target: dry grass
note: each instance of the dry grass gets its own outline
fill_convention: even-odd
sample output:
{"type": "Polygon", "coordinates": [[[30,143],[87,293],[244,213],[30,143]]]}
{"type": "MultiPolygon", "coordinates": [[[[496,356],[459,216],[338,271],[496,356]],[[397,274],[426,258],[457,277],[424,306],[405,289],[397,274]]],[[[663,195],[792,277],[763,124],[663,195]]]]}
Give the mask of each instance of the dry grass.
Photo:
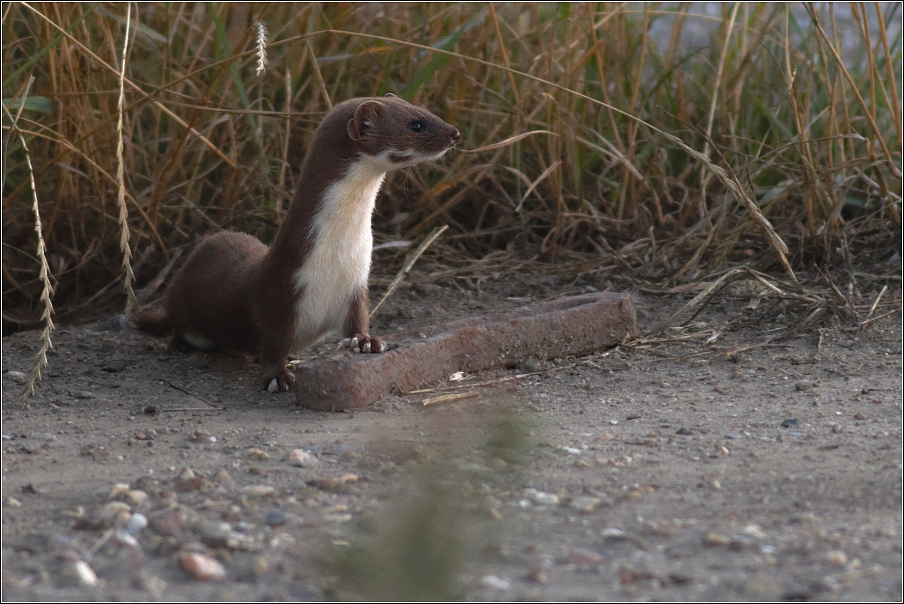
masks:
{"type": "Polygon", "coordinates": [[[125,315],[129,317],[135,304],[136,298],[132,285],[134,278],[131,264],[132,256],[131,249],[129,245],[130,233],[128,222],[128,212],[125,200],[125,169],[123,132],[124,110],[124,83],[127,60],[128,38],[131,21],[131,3],[127,3],[126,23],[119,82],[119,98],[117,108],[117,145],[116,149],[117,169],[116,176],[118,188],[117,203],[119,210],[119,225],[121,230],[120,241],[120,247],[124,276],[124,288],[126,296],[125,315]]]}
{"type": "MultiPolygon", "coordinates": [[[[290,198],[309,135],[330,104],[355,96],[395,93],[431,109],[462,130],[462,152],[434,168],[420,168],[389,178],[376,215],[377,242],[420,239],[438,225],[450,225],[441,242],[449,271],[507,270],[533,258],[567,270],[619,273],[662,289],[708,278],[710,283],[733,268],[785,272],[790,289],[802,295],[795,271],[816,265],[841,274],[848,296],[860,294],[863,268],[888,260],[901,242],[901,9],[899,5],[734,5],[715,17],[691,13],[689,5],[563,4],[139,4],[128,17],[124,5],[7,3],[3,8],[3,97],[11,115],[17,112],[29,76],[37,78],[17,125],[24,138],[10,137],[14,124],[5,118],[3,213],[3,331],[34,325],[46,310],[52,284],[59,318],[101,305],[122,305],[134,274],[145,298],[163,281],[179,254],[203,234],[226,228],[245,230],[269,241],[290,198]],[[31,254],[35,219],[24,143],[31,149],[50,277],[31,254]]],[[[873,272],[900,273],[900,255],[895,263],[873,272]]]]}
{"type": "MultiPolygon", "coordinates": [[[[27,382],[22,395],[23,404],[33,394],[37,383],[41,378],[41,371],[47,364],[47,353],[53,348],[50,335],[55,327],[52,320],[53,308],[51,298],[53,294],[53,287],[50,282],[50,272],[46,257],[46,245],[42,230],[42,225],[31,157],[27,145],[23,139],[21,143],[27,166],[30,189],[32,196],[32,209],[34,216],[34,229],[37,240],[37,259],[40,269],[39,277],[42,285],[41,301],[43,308],[41,319],[44,323],[44,328],[42,332],[42,344],[36,356],[36,363],[27,382]]],[[[24,101],[20,106],[14,118],[5,106],[4,113],[11,123],[10,134],[15,134],[21,137],[22,133],[18,128],[18,124],[24,105],[24,101]]],[[[34,83],[34,77],[30,77],[20,98],[26,100],[34,83]]]]}

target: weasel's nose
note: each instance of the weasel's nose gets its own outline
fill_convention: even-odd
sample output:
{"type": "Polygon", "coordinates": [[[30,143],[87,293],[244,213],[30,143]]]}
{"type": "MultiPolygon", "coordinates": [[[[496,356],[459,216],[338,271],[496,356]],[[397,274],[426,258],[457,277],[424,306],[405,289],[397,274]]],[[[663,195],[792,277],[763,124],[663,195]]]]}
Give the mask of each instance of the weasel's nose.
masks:
{"type": "Polygon", "coordinates": [[[453,129],[453,130],[450,136],[451,141],[453,145],[457,143],[460,139],[460,133],[457,129],[453,129]]]}

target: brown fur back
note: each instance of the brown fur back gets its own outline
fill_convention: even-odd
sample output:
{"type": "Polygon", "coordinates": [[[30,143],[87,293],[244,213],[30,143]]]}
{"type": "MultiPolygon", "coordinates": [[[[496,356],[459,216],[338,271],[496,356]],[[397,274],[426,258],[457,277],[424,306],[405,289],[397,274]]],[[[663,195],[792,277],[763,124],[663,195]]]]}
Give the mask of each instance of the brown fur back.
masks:
{"type": "Polygon", "coordinates": [[[260,286],[261,264],[269,248],[253,236],[243,233],[224,231],[205,238],[192,253],[167,290],[165,306],[168,315],[179,335],[193,345],[191,335],[201,336],[217,347],[253,354],[259,352],[260,340],[259,327],[254,319],[251,304],[254,293],[260,286]]]}

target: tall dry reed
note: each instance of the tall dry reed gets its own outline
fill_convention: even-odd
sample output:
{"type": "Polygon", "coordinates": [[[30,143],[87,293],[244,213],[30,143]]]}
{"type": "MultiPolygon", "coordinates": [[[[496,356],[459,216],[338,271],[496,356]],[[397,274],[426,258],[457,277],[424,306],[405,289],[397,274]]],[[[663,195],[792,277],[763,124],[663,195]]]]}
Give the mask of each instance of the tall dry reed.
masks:
{"type": "Polygon", "coordinates": [[[50,273],[60,318],[101,305],[123,305],[119,279],[130,289],[133,270],[141,300],[152,296],[181,253],[203,234],[226,228],[245,230],[269,241],[291,196],[310,133],[332,104],[350,97],[391,92],[434,110],[463,131],[462,151],[438,166],[390,177],[374,218],[379,241],[421,238],[438,225],[450,226],[443,240],[463,259],[480,260],[502,251],[556,263],[580,258],[586,270],[619,270],[652,283],[673,284],[739,264],[784,271],[793,284],[796,271],[814,265],[843,268],[854,286],[864,266],[886,262],[900,244],[901,190],[901,5],[739,5],[701,10],[698,5],[556,4],[140,4],[10,3],[3,6],[3,100],[10,116],[22,107],[16,138],[7,119],[3,208],[4,331],[35,325],[46,308],[50,273]],[[33,197],[39,199],[49,272],[27,251],[33,244],[33,197]],[[26,141],[34,161],[34,193],[25,154],[26,141]],[[24,99],[24,84],[33,74],[36,88],[24,99]]]}

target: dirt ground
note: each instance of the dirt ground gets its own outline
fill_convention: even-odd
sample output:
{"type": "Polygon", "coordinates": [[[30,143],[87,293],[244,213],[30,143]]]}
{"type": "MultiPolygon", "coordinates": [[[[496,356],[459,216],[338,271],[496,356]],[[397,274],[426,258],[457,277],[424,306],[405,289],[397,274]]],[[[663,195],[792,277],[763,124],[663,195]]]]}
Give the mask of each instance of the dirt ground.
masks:
{"type": "MultiPolygon", "coordinates": [[[[424,407],[434,393],[392,397],[364,410],[335,414],[299,410],[291,394],[259,393],[254,362],[232,354],[169,354],[161,340],[97,321],[58,328],[43,382],[26,410],[18,400],[39,341],[37,331],[3,337],[2,584],[3,600],[307,600],[330,599],[605,600],[902,600],[902,326],[900,281],[890,282],[882,312],[896,311],[863,329],[836,319],[783,341],[725,357],[728,350],[756,343],[805,317],[800,312],[735,296],[720,296],[687,326],[652,335],[653,329],[687,300],[634,291],[641,339],[585,358],[534,359],[518,368],[486,372],[457,383],[464,398],[424,407]]],[[[426,283],[415,276],[389,300],[372,322],[376,334],[598,289],[624,290],[615,283],[525,275],[494,279],[426,283]]]]}

